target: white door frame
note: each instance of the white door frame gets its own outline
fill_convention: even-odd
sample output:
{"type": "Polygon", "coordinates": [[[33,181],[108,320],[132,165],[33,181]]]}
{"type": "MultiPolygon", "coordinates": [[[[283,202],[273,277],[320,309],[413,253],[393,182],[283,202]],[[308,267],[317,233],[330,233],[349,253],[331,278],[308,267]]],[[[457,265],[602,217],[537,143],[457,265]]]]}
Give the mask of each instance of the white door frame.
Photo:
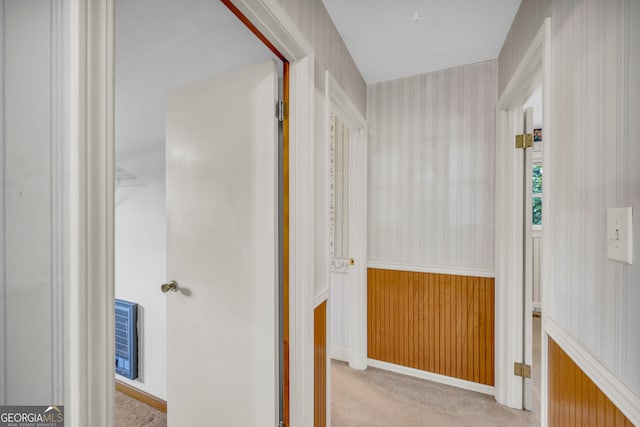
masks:
{"type": "MultiPolygon", "coordinates": [[[[358,225],[365,227],[364,236],[358,236],[357,244],[364,257],[355,261],[365,266],[361,277],[353,282],[357,285],[352,287],[349,298],[352,303],[349,313],[349,332],[350,342],[348,354],[349,366],[355,369],[364,370],[367,366],[367,268],[367,251],[366,247],[367,241],[366,231],[367,219],[367,188],[363,192],[349,193],[348,198],[357,197],[357,211],[348,213],[350,218],[357,218],[358,225]]],[[[342,118],[355,126],[355,129],[351,129],[350,143],[365,144],[365,158],[357,160],[357,173],[367,173],[367,122],[343,89],[330,72],[326,70],[325,81],[325,102],[326,129],[330,128],[331,112],[337,110],[346,116],[342,118]]],[[[329,132],[326,132],[327,148],[331,144],[329,132]]],[[[327,259],[329,259],[329,248],[327,248],[327,259]]],[[[324,169],[329,173],[329,166],[324,169]]],[[[329,176],[325,181],[329,184],[329,176]]],[[[331,229],[328,223],[327,230],[331,229]]],[[[328,322],[331,316],[327,316],[328,322]]],[[[329,196],[327,191],[327,201],[329,196]]],[[[350,246],[354,242],[349,242],[350,246]]]]}
{"type": "MultiPolygon", "coordinates": [[[[65,406],[68,426],[114,426],[114,312],[114,0],[70,0],[68,11],[70,53],[69,76],[69,132],[70,136],[68,201],[70,214],[68,235],[70,260],[68,285],[65,290],[65,406]]],[[[313,422],[313,221],[313,171],[312,164],[314,117],[314,59],[312,47],[276,0],[233,0],[235,5],[290,62],[290,369],[290,423],[296,426],[310,426],[313,422]]]]}
{"type": "MultiPolygon", "coordinates": [[[[513,408],[521,409],[523,404],[522,379],[513,375],[513,363],[522,359],[523,296],[522,283],[523,271],[522,252],[524,243],[522,237],[523,224],[521,216],[508,221],[503,218],[520,211],[523,194],[522,185],[513,185],[522,180],[522,155],[518,156],[514,147],[513,130],[515,113],[526,101],[538,85],[543,85],[543,117],[545,145],[552,143],[551,106],[550,100],[551,54],[550,49],[551,31],[550,18],[546,18],[500,98],[497,105],[496,183],[498,187],[496,193],[496,306],[495,345],[496,350],[495,367],[495,397],[498,402],[513,408]]],[[[541,363],[541,419],[544,426],[547,422],[547,334],[542,330],[541,363]]],[[[541,271],[541,287],[545,288],[551,249],[544,245],[541,271]]],[[[544,184],[546,193],[550,179],[545,168],[544,184]]],[[[549,164],[549,150],[545,150],[545,165],[549,164]]],[[[543,212],[548,212],[548,197],[543,212]]],[[[549,293],[543,290],[543,298],[549,293]]]]}

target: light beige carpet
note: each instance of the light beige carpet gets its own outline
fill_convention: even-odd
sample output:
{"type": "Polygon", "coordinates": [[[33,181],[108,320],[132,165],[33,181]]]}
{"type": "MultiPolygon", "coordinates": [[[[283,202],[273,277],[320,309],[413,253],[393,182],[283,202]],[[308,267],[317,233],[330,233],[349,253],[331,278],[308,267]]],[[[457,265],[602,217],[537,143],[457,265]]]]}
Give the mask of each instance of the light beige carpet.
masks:
{"type": "Polygon", "coordinates": [[[115,415],[116,421],[115,423],[116,427],[167,427],[166,414],[156,409],[130,397],[120,392],[116,391],[115,408],[116,406],[115,415]]]}
{"type": "MultiPolygon", "coordinates": [[[[539,410],[540,368],[540,319],[534,318],[533,326],[534,350],[533,378],[534,382],[534,412],[511,410],[497,404],[492,397],[444,385],[371,368],[363,372],[352,370],[342,362],[332,362],[331,410],[332,427],[368,427],[381,426],[390,427],[453,426],[540,426],[539,410]]],[[[166,414],[116,391],[116,427],[137,427],[141,426],[166,427],[166,414]]]]}
{"type": "Polygon", "coordinates": [[[370,427],[379,426],[410,427],[433,426],[536,426],[541,424],[538,415],[532,412],[509,409],[496,403],[493,397],[432,382],[372,368],[362,371],[353,370],[341,362],[332,362],[331,407],[332,427],[370,427]]]}

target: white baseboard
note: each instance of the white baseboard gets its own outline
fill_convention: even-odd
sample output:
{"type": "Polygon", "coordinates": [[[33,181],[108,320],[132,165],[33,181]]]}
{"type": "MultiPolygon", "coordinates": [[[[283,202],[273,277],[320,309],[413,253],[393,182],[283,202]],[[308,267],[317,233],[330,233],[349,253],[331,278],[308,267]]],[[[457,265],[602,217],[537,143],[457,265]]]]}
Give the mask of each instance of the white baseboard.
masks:
{"type": "Polygon", "coordinates": [[[368,359],[368,366],[377,368],[401,374],[423,379],[448,385],[472,391],[494,396],[494,387],[469,381],[437,374],[416,369],[394,364],[373,359],[368,359]]]}
{"type": "Polygon", "coordinates": [[[634,425],[640,425],[640,398],[619,379],[606,368],[579,343],[564,330],[556,321],[549,317],[543,317],[543,327],[545,331],[612,402],[634,425]]]}
{"type": "Polygon", "coordinates": [[[331,359],[333,359],[345,362],[349,362],[349,349],[346,347],[337,346],[333,345],[332,347],[331,345],[331,359]]]}

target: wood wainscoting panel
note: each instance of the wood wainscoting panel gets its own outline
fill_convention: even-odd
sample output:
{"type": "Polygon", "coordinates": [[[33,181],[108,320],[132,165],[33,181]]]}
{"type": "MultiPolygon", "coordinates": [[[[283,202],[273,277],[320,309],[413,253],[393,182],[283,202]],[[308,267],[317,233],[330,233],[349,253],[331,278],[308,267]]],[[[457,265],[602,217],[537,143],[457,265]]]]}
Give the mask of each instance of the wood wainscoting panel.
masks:
{"type": "Polygon", "coordinates": [[[378,269],[368,269],[368,354],[369,358],[492,386],[494,385],[494,278],[488,278],[378,269]]]}
{"type": "Polygon", "coordinates": [[[326,405],[327,385],[327,353],[326,330],[326,312],[327,302],[325,301],[314,310],[314,403],[314,427],[326,427],[326,417],[327,409],[326,405]]]}
{"type": "Polygon", "coordinates": [[[560,347],[556,342],[549,338],[548,343],[548,385],[549,389],[548,426],[576,426],[587,425],[628,427],[633,425],[622,413],[560,347]]]}

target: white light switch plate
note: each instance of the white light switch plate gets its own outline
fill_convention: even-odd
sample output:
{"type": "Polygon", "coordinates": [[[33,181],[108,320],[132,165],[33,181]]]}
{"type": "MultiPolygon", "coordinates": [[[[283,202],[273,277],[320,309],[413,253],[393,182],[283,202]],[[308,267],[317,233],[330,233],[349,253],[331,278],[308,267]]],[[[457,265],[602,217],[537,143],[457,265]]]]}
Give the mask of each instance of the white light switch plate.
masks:
{"type": "Polygon", "coordinates": [[[608,259],[620,261],[632,264],[633,254],[632,207],[627,207],[625,208],[609,208],[607,211],[607,233],[608,259]]]}

